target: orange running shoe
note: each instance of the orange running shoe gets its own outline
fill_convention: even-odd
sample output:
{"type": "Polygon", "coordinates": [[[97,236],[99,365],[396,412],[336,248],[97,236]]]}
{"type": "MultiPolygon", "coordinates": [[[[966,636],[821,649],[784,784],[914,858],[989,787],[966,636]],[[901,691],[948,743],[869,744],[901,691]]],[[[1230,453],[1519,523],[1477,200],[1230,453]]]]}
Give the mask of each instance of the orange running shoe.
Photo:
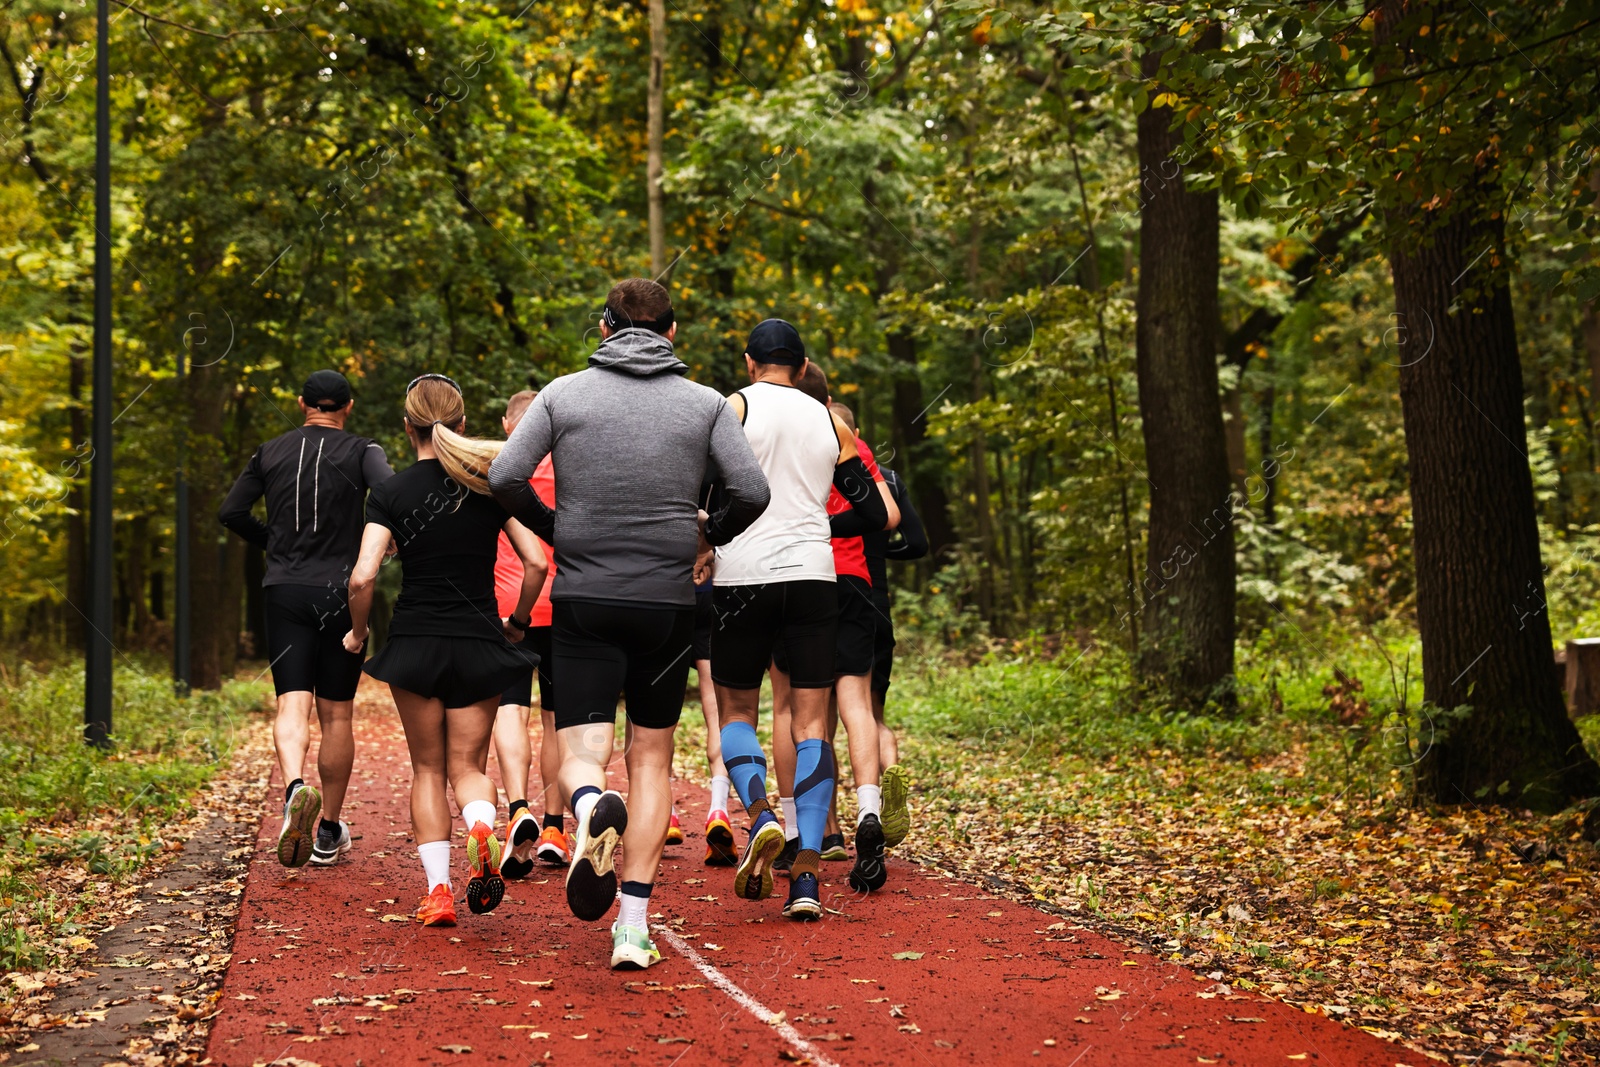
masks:
{"type": "Polygon", "coordinates": [[[423,899],[415,916],[424,926],[454,927],[457,921],[451,888],[446,883],[435,886],[423,899]]]}
{"type": "Polygon", "coordinates": [[[538,840],[536,851],[537,859],[551,866],[564,867],[570,863],[571,845],[569,837],[560,828],[549,826],[544,828],[538,840]]]}
{"type": "Polygon", "coordinates": [[[675,810],[671,815],[668,832],[666,839],[666,844],[680,844],[684,841],[685,837],[675,810]]]}
{"type": "Polygon", "coordinates": [[[705,829],[705,837],[707,845],[705,860],[707,866],[731,867],[737,864],[738,856],[735,850],[735,840],[728,812],[718,810],[710,812],[705,829]]]}
{"type": "Polygon", "coordinates": [[[466,846],[469,874],[466,895],[469,910],[475,914],[486,913],[496,908],[503,898],[505,884],[500,870],[501,842],[492,829],[482,822],[477,822],[468,833],[466,846]]]}

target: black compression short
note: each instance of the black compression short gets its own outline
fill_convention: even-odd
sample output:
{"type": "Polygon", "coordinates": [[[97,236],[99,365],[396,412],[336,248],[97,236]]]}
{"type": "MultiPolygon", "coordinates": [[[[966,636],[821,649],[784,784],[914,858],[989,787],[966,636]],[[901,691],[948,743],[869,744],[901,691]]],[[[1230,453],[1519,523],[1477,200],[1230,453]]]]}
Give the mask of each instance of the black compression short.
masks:
{"type": "Polygon", "coordinates": [[[695,621],[693,640],[693,657],[696,663],[711,659],[713,633],[715,626],[716,612],[714,606],[714,596],[712,587],[696,588],[695,621]]]}
{"type": "Polygon", "coordinates": [[[340,701],[353,699],[361,676],[364,653],[346,653],[341,642],[351,626],[346,590],[342,587],[276,584],[263,587],[268,651],[276,695],[306,690],[325,700],[340,701]]]}
{"type": "Polygon", "coordinates": [[[663,729],[675,726],[681,713],[691,664],[694,610],[689,607],[561,599],[553,603],[552,652],[563,685],[555,722],[557,728],[614,722],[618,695],[623,697],[629,721],[641,728],[663,729]]]}
{"type": "Polygon", "coordinates": [[[835,640],[839,603],[834,581],[799,580],[758,585],[717,586],[714,593],[716,616],[712,647],[712,675],[715,682],[731,689],[747,690],[759,688],[768,665],[778,655],[794,688],[831,688],[834,680],[835,640]]]}
{"type": "Polygon", "coordinates": [[[872,598],[872,588],[868,581],[853,575],[842,575],[837,578],[838,618],[834,670],[836,677],[869,675],[873,669],[878,618],[878,609],[872,598]]]}
{"type": "Polygon", "coordinates": [[[896,642],[892,620],[891,606],[886,590],[874,585],[872,595],[873,603],[878,612],[875,622],[875,646],[872,673],[872,690],[881,700],[890,687],[894,650],[896,642]]]}
{"type": "Polygon", "coordinates": [[[532,671],[521,677],[504,691],[500,699],[500,706],[512,705],[522,707],[531,706],[534,673],[538,677],[540,696],[540,707],[542,711],[553,711],[554,705],[552,674],[552,626],[529,627],[519,647],[530,650],[540,658],[536,672],[532,671]]]}

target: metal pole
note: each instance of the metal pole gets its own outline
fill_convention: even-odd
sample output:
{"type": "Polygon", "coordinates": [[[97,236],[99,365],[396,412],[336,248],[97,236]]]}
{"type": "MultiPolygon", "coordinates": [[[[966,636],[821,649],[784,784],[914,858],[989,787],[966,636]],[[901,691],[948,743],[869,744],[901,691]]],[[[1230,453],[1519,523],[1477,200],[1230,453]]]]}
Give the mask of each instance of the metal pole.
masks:
{"type": "MultiPolygon", "coordinates": [[[[187,443],[187,420],[179,418],[178,462],[175,489],[176,501],[174,566],[175,570],[174,635],[173,675],[175,690],[182,696],[191,690],[191,601],[189,493],[186,475],[187,443]]],[[[177,380],[179,388],[179,403],[183,403],[188,360],[187,339],[185,334],[177,359],[177,380]]]]}
{"type": "Polygon", "coordinates": [[[93,377],[90,561],[88,589],[89,611],[85,673],[85,736],[89,743],[101,747],[109,746],[112,729],[112,565],[113,543],[112,504],[112,395],[111,334],[110,89],[108,27],[108,0],[98,0],[97,53],[96,140],[93,377]]]}

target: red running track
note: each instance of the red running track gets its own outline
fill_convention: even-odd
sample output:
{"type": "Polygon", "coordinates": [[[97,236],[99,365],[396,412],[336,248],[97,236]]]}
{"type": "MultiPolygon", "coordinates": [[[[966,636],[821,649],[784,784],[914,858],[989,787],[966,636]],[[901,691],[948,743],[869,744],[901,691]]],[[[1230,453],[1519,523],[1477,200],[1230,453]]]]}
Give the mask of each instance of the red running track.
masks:
{"type": "MultiPolygon", "coordinates": [[[[780,896],[756,904],[732,896],[732,871],[702,866],[705,792],[680,781],[675,789],[688,841],[668,850],[651,908],[663,962],[645,972],[611,972],[609,922],[584,924],[568,913],[559,871],[511,884],[499,910],[475,917],[458,901],[459,927],[427,930],[409,920],[425,887],[408,828],[409,768],[399,721],[381,688],[367,685],[357,711],[357,767],[346,810],[357,839],[351,860],[334,869],[284,870],[275,859],[277,815],[265,817],[249,872],[231,964],[208,1048],[211,1063],[358,1065],[615,1062],[646,1065],[811,1062],[820,1066],[1033,1063],[1072,1067],[1199,1064],[1421,1067],[1423,1057],[1342,1024],[1257,995],[1232,992],[1176,965],[907,862],[892,861],[887,889],[863,900],[847,889],[845,863],[824,864],[825,920],[811,925],[783,920],[780,896]]],[[[464,885],[464,849],[457,848],[457,885],[464,885]]]]}

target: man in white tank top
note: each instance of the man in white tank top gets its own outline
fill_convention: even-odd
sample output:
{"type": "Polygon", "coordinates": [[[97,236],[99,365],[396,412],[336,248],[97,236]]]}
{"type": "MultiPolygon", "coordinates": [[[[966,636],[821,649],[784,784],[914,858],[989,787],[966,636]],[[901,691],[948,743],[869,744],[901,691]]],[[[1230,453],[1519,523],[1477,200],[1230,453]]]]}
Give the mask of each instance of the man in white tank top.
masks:
{"type": "Polygon", "coordinates": [[[837,769],[827,730],[828,698],[834,682],[835,629],[838,610],[827,504],[830,488],[836,486],[873,530],[887,523],[887,510],[857,452],[854,436],[837,417],[793,386],[808,365],[803,342],[792,324],[771,318],[753,329],[744,354],[751,385],[729,397],[770,487],[770,504],[756,522],[716,552],[713,601],[717,616],[712,637],[712,673],[722,720],[722,752],[728,773],[751,818],[750,839],[735,873],[735,892],[756,901],[772,894],[772,862],[784,847],[784,835],[765,793],[767,761],[755,734],[761,679],[780,644],[786,654],[793,694],[792,734],[796,745],[795,801],[801,841],[784,914],[799,921],[821,918],[817,869],[837,769]]]}

